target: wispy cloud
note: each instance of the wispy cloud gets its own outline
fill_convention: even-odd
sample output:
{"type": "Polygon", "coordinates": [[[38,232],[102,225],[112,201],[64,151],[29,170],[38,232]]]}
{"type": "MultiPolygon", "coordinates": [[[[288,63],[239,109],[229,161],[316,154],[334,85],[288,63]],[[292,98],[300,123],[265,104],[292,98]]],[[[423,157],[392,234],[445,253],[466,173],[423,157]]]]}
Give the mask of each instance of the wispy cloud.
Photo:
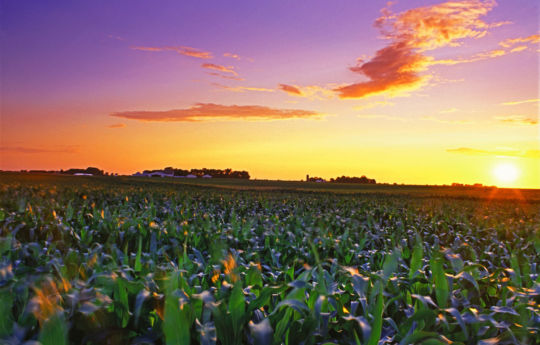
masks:
{"type": "Polygon", "coordinates": [[[314,100],[323,100],[335,98],[335,92],[332,90],[337,86],[334,84],[329,84],[325,86],[314,85],[302,86],[287,84],[278,84],[278,89],[287,93],[290,95],[295,96],[308,98],[314,100]]]}
{"type": "Polygon", "coordinates": [[[296,86],[284,84],[279,84],[278,87],[281,90],[289,94],[300,96],[302,95],[302,93],[298,87],[296,86]]]}
{"type": "Polygon", "coordinates": [[[489,155],[502,156],[513,157],[536,158],[540,158],[540,150],[535,149],[529,150],[520,150],[512,148],[500,148],[492,150],[477,149],[473,148],[465,147],[461,147],[453,149],[448,149],[445,151],[452,153],[464,154],[469,155],[489,155]]]}
{"type": "Polygon", "coordinates": [[[366,62],[360,60],[356,66],[350,68],[351,71],[364,75],[370,80],[335,88],[341,98],[359,98],[382,93],[396,94],[405,91],[417,89],[426,84],[430,77],[429,75],[421,75],[420,72],[425,71],[434,61],[433,57],[426,56],[424,52],[443,47],[454,47],[460,45],[461,40],[468,38],[476,39],[485,36],[491,27],[500,25],[503,23],[488,24],[479,18],[484,16],[496,5],[495,1],[466,0],[462,1],[451,1],[435,5],[416,8],[397,14],[392,13],[387,7],[382,10],[382,16],[376,20],[375,25],[387,39],[391,41],[387,46],[377,51],[374,57],[366,62]]]}
{"type": "Polygon", "coordinates": [[[295,109],[282,109],[272,108],[264,106],[252,105],[238,106],[240,105],[224,105],[209,103],[197,103],[190,108],[161,111],[128,111],[112,113],[110,116],[128,119],[142,121],[174,122],[175,121],[189,122],[212,121],[223,121],[240,120],[257,121],[280,120],[300,118],[301,119],[320,119],[325,115],[315,111],[295,109]]]}
{"type": "Polygon", "coordinates": [[[203,51],[195,48],[184,46],[166,46],[162,47],[142,46],[131,46],[130,48],[134,50],[145,51],[150,52],[154,52],[173,51],[179,54],[186,56],[203,59],[210,59],[213,57],[211,52],[203,51]]]}
{"type": "Polygon", "coordinates": [[[238,60],[242,59],[241,58],[238,54],[230,53],[224,53],[223,56],[226,57],[232,58],[238,60]]]}
{"type": "Polygon", "coordinates": [[[528,46],[522,45],[511,49],[509,52],[511,53],[520,52],[525,50],[529,48],[528,46]]]}
{"type": "Polygon", "coordinates": [[[495,49],[490,51],[482,52],[478,53],[466,58],[442,59],[438,60],[432,59],[426,64],[431,66],[436,65],[454,65],[482,61],[488,59],[499,57],[512,53],[516,52],[518,51],[506,51],[502,49],[495,49]]]}
{"type": "Polygon", "coordinates": [[[523,104],[528,103],[536,103],[540,101],[540,99],[536,98],[538,99],[531,99],[514,101],[510,101],[501,103],[501,105],[503,105],[507,106],[523,104]]]}
{"type": "Polygon", "coordinates": [[[276,92],[274,91],[276,90],[272,89],[257,87],[252,87],[240,86],[234,87],[221,84],[217,83],[212,83],[212,86],[213,85],[222,89],[223,89],[234,92],[244,92],[248,91],[265,92],[276,92]]]}
{"type": "Polygon", "coordinates": [[[69,154],[73,154],[78,152],[78,147],[74,146],[64,146],[48,148],[46,147],[39,147],[17,146],[4,146],[0,148],[1,152],[21,154],[35,154],[48,153],[69,154]]]}
{"type": "Polygon", "coordinates": [[[238,75],[236,71],[234,71],[234,67],[232,66],[225,66],[217,64],[207,63],[205,63],[200,66],[207,69],[209,69],[214,70],[226,73],[230,73],[236,76],[238,75]]]}
{"type": "Polygon", "coordinates": [[[247,57],[243,57],[237,54],[233,53],[232,53],[227,52],[222,55],[225,57],[231,58],[237,60],[245,60],[251,62],[255,61],[251,58],[247,57]]]}
{"type": "Polygon", "coordinates": [[[522,43],[530,43],[535,44],[540,43],[540,34],[533,34],[533,35],[526,37],[520,37],[511,39],[507,39],[499,43],[499,45],[503,47],[508,48],[514,45],[522,43]]]}
{"type": "Polygon", "coordinates": [[[510,54],[521,52],[531,48],[526,45],[521,45],[514,47],[512,46],[517,43],[522,43],[535,44],[539,42],[540,35],[533,35],[525,38],[507,39],[499,43],[499,45],[504,48],[497,49],[493,49],[485,52],[481,52],[465,58],[445,59],[438,60],[432,59],[427,65],[454,65],[458,64],[475,62],[493,58],[500,57],[510,54]]]}
{"type": "Polygon", "coordinates": [[[537,125],[539,121],[538,122],[538,118],[528,117],[530,116],[518,115],[510,115],[506,116],[499,116],[493,117],[497,120],[504,123],[514,124],[521,125],[537,125]]]}
{"type": "Polygon", "coordinates": [[[216,76],[224,79],[240,81],[244,81],[246,79],[236,76],[232,76],[224,75],[219,73],[213,72],[207,72],[207,74],[214,76],[216,76]]]}
{"type": "Polygon", "coordinates": [[[126,124],[122,123],[117,123],[109,125],[106,127],[114,129],[120,128],[122,128],[126,127],[126,124]]]}

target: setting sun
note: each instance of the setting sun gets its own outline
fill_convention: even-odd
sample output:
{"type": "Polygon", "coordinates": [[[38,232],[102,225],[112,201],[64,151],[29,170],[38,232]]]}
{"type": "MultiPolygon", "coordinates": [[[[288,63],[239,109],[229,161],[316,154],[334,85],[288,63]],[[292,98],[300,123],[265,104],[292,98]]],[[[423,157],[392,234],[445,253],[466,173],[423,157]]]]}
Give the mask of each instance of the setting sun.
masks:
{"type": "Polygon", "coordinates": [[[501,163],[496,165],[493,170],[493,174],[498,182],[505,184],[509,184],[513,183],[519,178],[520,172],[516,165],[511,163],[501,163]]]}

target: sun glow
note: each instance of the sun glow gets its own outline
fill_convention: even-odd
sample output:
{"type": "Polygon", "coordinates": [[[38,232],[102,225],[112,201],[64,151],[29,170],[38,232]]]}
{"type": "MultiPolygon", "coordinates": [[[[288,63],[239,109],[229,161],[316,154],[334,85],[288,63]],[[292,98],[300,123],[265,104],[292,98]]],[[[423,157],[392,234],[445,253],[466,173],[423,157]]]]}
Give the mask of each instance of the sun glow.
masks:
{"type": "Polygon", "coordinates": [[[493,174],[497,181],[502,184],[507,185],[514,183],[518,179],[520,172],[516,165],[511,163],[500,163],[495,166],[493,170],[493,174]]]}

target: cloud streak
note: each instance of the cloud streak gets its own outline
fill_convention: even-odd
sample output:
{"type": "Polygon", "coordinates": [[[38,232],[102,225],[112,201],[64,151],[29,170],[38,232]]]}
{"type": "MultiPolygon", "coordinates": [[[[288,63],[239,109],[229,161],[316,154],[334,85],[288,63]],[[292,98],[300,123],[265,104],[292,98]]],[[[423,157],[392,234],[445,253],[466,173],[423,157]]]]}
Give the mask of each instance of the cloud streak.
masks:
{"type": "Polygon", "coordinates": [[[538,118],[534,118],[521,115],[511,115],[507,116],[496,116],[495,119],[501,122],[510,124],[523,125],[537,125],[539,121],[538,122],[538,118]]]}
{"type": "Polygon", "coordinates": [[[504,102],[500,104],[503,105],[507,106],[523,104],[528,103],[538,103],[540,100],[540,99],[529,99],[525,100],[514,101],[504,102]]]}
{"type": "Polygon", "coordinates": [[[208,72],[206,73],[212,76],[216,76],[224,79],[240,81],[244,81],[246,79],[236,76],[232,76],[224,75],[219,73],[213,72],[208,72]]]}
{"type": "Polygon", "coordinates": [[[357,65],[350,68],[351,71],[365,76],[368,80],[340,87],[335,89],[340,98],[360,98],[383,93],[395,94],[420,88],[429,81],[430,75],[420,75],[435,61],[432,57],[425,55],[425,52],[439,48],[460,46],[461,40],[469,38],[475,39],[485,36],[491,27],[500,25],[503,23],[489,24],[480,19],[488,13],[495,5],[495,1],[466,0],[462,1],[451,1],[435,5],[416,8],[397,14],[392,13],[387,7],[382,10],[382,16],[376,20],[375,25],[390,43],[385,47],[377,51],[374,57],[365,63],[360,58],[357,65]]]}
{"type": "Polygon", "coordinates": [[[237,60],[246,60],[250,62],[251,62],[255,61],[251,58],[247,57],[243,57],[237,54],[233,53],[232,53],[227,52],[222,55],[225,57],[231,58],[237,60]]]}
{"type": "Polygon", "coordinates": [[[469,155],[490,155],[512,157],[535,158],[540,158],[540,150],[532,149],[534,150],[519,150],[511,148],[504,148],[493,150],[488,150],[478,149],[466,147],[459,147],[461,148],[449,149],[445,150],[450,153],[464,154],[469,155]]]}
{"type": "Polygon", "coordinates": [[[122,128],[126,127],[126,124],[122,123],[117,123],[109,125],[106,127],[113,129],[122,128]]]}
{"type": "Polygon", "coordinates": [[[278,120],[293,119],[321,119],[324,115],[315,111],[295,109],[282,109],[272,108],[264,106],[252,105],[238,106],[240,105],[224,105],[209,103],[197,103],[190,108],[161,111],[128,111],[112,113],[111,116],[132,120],[162,122],[191,122],[214,121],[226,121],[237,120],[260,121],[278,120]]]}
{"type": "Polygon", "coordinates": [[[236,92],[240,92],[240,93],[248,91],[265,92],[275,92],[275,90],[273,89],[264,88],[256,87],[249,87],[241,86],[235,87],[224,85],[217,83],[212,83],[212,85],[229,91],[236,92]]]}
{"type": "Polygon", "coordinates": [[[536,44],[540,43],[540,34],[536,34],[526,37],[520,37],[511,39],[507,39],[499,43],[500,46],[507,48],[509,48],[516,44],[529,43],[536,44]]]}
{"type": "Polygon", "coordinates": [[[225,66],[217,64],[207,63],[205,63],[200,66],[207,69],[209,69],[222,72],[225,73],[229,73],[235,76],[239,76],[238,75],[236,71],[234,71],[234,67],[230,66],[225,66]]]}
{"type": "Polygon", "coordinates": [[[278,89],[287,93],[293,96],[303,97],[314,100],[325,100],[335,98],[335,92],[332,90],[337,86],[334,84],[328,84],[324,86],[315,85],[301,86],[286,84],[278,84],[278,89]]]}
{"type": "Polygon", "coordinates": [[[132,46],[131,49],[136,50],[150,52],[156,52],[173,51],[179,54],[186,56],[203,59],[210,59],[213,57],[211,52],[203,51],[195,48],[184,46],[166,46],[162,47],[140,46],[132,46]]]}

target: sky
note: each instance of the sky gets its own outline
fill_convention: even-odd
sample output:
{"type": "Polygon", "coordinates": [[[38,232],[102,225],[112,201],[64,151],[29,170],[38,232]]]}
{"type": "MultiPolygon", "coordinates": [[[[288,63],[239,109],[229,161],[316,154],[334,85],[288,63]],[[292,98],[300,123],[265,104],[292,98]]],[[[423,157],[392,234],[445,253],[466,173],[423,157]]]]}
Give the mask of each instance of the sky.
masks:
{"type": "Polygon", "coordinates": [[[538,0],[394,1],[196,1],[20,1],[0,0],[0,170],[63,169],[92,166],[122,174],[171,166],[179,168],[229,168],[249,171],[253,178],[299,180],[307,174],[328,178],[344,175],[373,177],[379,182],[418,184],[480,183],[505,187],[540,188],[539,69],[540,34],[538,0]]]}

